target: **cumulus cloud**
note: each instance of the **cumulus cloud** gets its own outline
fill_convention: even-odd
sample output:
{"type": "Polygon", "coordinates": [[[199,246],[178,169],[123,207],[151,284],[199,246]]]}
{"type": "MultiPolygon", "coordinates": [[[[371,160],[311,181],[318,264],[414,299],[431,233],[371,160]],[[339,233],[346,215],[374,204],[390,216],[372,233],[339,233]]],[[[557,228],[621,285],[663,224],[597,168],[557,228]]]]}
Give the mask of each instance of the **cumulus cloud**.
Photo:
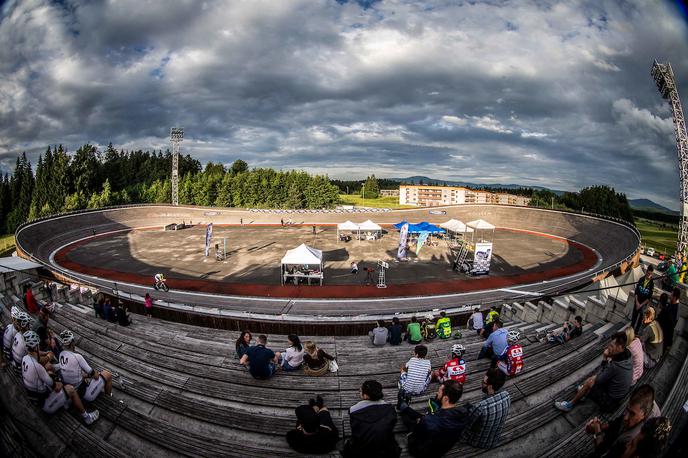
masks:
{"type": "Polygon", "coordinates": [[[634,197],[649,197],[676,208],[678,182],[670,116],[648,73],[654,58],[671,61],[680,87],[688,83],[688,45],[686,25],[671,2],[523,1],[501,4],[493,2],[450,2],[444,3],[307,0],[233,2],[218,0],[147,1],[26,0],[4,3],[0,12],[0,170],[10,170],[16,154],[26,150],[34,162],[48,144],[63,143],[73,150],[84,142],[128,148],[166,148],[170,126],[185,126],[183,150],[202,160],[229,163],[240,157],[255,166],[304,169],[340,177],[427,175],[438,179],[531,184],[569,190],[596,183],[610,184],[634,197]],[[638,180],[635,170],[644,170],[652,179],[638,180]]]}

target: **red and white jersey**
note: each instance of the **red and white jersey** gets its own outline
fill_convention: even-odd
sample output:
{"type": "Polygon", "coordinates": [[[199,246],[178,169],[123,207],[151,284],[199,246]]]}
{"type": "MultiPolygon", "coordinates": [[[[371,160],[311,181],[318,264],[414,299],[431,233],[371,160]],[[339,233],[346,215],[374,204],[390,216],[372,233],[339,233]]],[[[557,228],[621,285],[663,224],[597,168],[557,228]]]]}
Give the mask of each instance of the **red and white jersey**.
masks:
{"type": "Polygon", "coordinates": [[[524,365],[523,360],[523,349],[519,344],[507,347],[504,354],[505,355],[504,360],[500,360],[498,363],[498,367],[507,375],[511,376],[516,375],[522,371],[524,365]]]}
{"type": "Polygon", "coordinates": [[[441,370],[442,381],[450,380],[454,380],[460,383],[465,383],[467,369],[467,365],[463,359],[455,358],[445,363],[445,364],[441,370]]]}

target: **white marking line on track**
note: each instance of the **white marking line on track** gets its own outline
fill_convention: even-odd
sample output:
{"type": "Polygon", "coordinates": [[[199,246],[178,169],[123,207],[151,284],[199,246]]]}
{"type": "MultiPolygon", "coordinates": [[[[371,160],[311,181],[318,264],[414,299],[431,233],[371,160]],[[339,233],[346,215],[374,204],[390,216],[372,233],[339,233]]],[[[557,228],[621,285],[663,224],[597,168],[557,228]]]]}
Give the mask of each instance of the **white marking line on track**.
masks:
{"type": "Polygon", "coordinates": [[[496,291],[500,291],[510,293],[514,293],[526,295],[536,296],[540,296],[542,294],[540,293],[536,293],[527,291],[523,291],[514,289],[501,288],[503,289],[499,289],[496,291]]]}

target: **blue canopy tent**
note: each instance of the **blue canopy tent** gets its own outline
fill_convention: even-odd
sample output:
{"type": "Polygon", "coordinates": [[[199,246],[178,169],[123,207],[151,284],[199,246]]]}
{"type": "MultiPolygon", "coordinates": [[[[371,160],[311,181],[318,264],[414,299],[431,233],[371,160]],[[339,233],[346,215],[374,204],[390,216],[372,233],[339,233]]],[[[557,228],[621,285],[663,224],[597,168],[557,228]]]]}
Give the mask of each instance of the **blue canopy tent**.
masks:
{"type": "Polygon", "coordinates": [[[427,222],[422,222],[415,224],[411,223],[407,223],[407,221],[403,221],[394,225],[399,231],[404,224],[409,224],[408,229],[408,233],[413,233],[428,232],[432,234],[443,233],[447,232],[445,230],[435,225],[431,224],[427,222]]]}

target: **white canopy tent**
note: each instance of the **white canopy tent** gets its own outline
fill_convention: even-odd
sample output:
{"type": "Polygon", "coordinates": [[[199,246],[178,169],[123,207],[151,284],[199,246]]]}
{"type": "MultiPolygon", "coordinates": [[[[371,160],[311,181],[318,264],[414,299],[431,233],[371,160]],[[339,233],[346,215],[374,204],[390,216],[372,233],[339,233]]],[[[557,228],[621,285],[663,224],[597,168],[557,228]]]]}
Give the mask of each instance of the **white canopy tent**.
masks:
{"type": "Polygon", "coordinates": [[[374,239],[378,238],[382,231],[382,227],[375,223],[370,220],[367,220],[362,223],[358,225],[359,229],[359,235],[361,231],[362,232],[367,232],[372,234],[375,233],[372,237],[369,236],[365,238],[370,239],[374,240],[374,239]]]}
{"type": "Polygon", "coordinates": [[[494,237],[495,226],[484,220],[479,219],[466,223],[466,226],[474,229],[476,232],[481,231],[487,231],[492,230],[492,240],[494,237]]]}
{"type": "Polygon", "coordinates": [[[469,227],[461,221],[455,219],[451,219],[444,223],[440,224],[440,228],[441,227],[451,232],[458,233],[469,233],[474,232],[473,228],[469,227]]]}
{"type": "Polygon", "coordinates": [[[343,223],[339,223],[337,226],[337,240],[340,240],[340,233],[341,231],[345,231],[358,232],[359,230],[359,225],[350,221],[351,220],[347,220],[347,221],[343,223]]]}
{"type": "Polygon", "coordinates": [[[323,271],[322,251],[303,244],[295,248],[287,251],[281,262],[281,279],[283,284],[288,277],[292,277],[313,278],[319,278],[322,285],[323,271]],[[289,266],[295,267],[292,272],[288,272],[289,266]],[[317,266],[317,270],[310,269],[310,266],[317,266]],[[298,265],[298,271],[296,268],[298,265]]]}

